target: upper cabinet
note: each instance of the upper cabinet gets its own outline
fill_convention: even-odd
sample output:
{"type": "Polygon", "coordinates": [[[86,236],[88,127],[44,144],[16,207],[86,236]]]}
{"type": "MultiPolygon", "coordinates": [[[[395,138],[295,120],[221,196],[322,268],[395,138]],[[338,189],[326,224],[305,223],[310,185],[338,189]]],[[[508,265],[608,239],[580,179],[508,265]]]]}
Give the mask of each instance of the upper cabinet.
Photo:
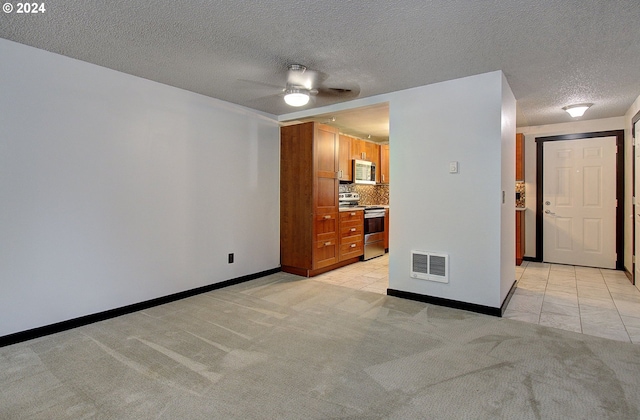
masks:
{"type": "Polygon", "coordinates": [[[525,168],[524,149],[524,135],[521,133],[517,133],[516,136],[516,177],[515,177],[517,181],[523,181],[524,179],[525,168]]]}
{"type": "Polygon", "coordinates": [[[366,160],[366,145],[364,141],[356,138],[351,138],[351,159],[355,159],[366,160]]]}
{"type": "Polygon", "coordinates": [[[339,136],[339,152],[338,175],[338,179],[341,181],[352,181],[352,165],[351,148],[351,144],[352,138],[341,134],[339,136]]]}
{"type": "Polygon", "coordinates": [[[380,145],[380,166],[379,175],[380,173],[379,179],[380,178],[379,182],[385,184],[389,184],[389,144],[380,145]]]}
{"type": "MultiPolygon", "coordinates": [[[[380,167],[380,146],[373,142],[358,139],[354,138],[351,138],[351,159],[356,159],[369,161],[375,164],[376,168],[380,167]]],[[[376,182],[381,182],[380,177],[380,171],[381,170],[377,169],[376,173],[376,182]]]]}

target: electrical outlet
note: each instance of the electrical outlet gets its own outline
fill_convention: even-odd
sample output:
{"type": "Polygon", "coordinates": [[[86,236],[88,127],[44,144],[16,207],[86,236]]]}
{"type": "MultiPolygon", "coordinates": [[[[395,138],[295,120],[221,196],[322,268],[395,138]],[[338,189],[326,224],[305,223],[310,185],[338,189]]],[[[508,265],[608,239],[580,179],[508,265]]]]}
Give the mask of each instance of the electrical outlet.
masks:
{"type": "Polygon", "coordinates": [[[234,263],[234,253],[229,253],[228,256],[228,262],[229,264],[234,263]]]}
{"type": "Polygon", "coordinates": [[[458,173],[458,162],[456,161],[451,161],[449,164],[449,173],[453,174],[458,173]]]}

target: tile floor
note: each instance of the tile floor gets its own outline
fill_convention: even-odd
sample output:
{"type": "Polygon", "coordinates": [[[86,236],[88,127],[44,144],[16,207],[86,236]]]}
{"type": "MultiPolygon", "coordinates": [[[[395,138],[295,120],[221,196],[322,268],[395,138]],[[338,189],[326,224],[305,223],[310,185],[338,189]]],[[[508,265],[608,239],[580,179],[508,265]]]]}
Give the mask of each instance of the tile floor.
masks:
{"type": "MultiPolygon", "coordinates": [[[[522,266],[516,268],[516,288],[503,317],[616,340],[640,344],[640,290],[631,284],[623,271],[542,263],[524,262],[522,266]]],[[[388,286],[388,253],[381,257],[357,263],[317,276],[315,280],[347,287],[385,294],[388,286]]]]}
{"type": "Polygon", "coordinates": [[[359,289],[373,292],[385,294],[389,284],[388,275],[389,254],[388,253],[383,256],[349,265],[326,273],[315,277],[314,280],[325,282],[355,289],[359,289]]]}

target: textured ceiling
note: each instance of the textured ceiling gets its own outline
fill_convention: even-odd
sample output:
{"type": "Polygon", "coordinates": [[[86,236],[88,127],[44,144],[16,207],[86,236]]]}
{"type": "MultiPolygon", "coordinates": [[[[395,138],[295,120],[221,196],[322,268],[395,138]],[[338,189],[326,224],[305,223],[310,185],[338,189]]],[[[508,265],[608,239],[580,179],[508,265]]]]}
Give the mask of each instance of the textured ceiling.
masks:
{"type": "MultiPolygon", "coordinates": [[[[560,107],[579,102],[595,103],[582,119],[622,116],[640,94],[640,6],[637,0],[560,0],[547,1],[495,0],[398,1],[378,0],[354,1],[313,0],[245,1],[141,1],[121,0],[103,1],[69,0],[47,3],[45,14],[0,14],[0,37],[277,115],[297,110],[283,104],[279,89],[285,85],[287,64],[299,63],[323,73],[325,87],[360,87],[360,98],[496,70],[503,70],[518,102],[517,126],[549,124],[572,120],[560,107]]],[[[315,98],[307,107],[326,106],[340,99],[315,98]]]]}

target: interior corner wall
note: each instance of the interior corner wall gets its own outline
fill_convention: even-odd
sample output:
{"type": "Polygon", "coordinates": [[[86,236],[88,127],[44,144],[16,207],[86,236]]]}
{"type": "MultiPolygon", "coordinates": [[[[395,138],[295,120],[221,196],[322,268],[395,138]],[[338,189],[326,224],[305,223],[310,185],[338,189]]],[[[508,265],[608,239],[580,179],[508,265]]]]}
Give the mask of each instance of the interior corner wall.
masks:
{"type": "MultiPolygon", "coordinates": [[[[525,215],[525,258],[536,258],[536,219],[537,205],[536,201],[537,175],[537,149],[536,138],[541,137],[572,134],[616,130],[624,129],[624,116],[604,119],[580,121],[574,121],[563,123],[538,126],[518,127],[516,131],[525,135],[525,204],[526,208],[525,215]]],[[[627,223],[625,223],[625,267],[627,258],[627,223]]],[[[625,161],[626,172],[630,171],[631,166],[625,161]]],[[[627,146],[624,154],[630,153],[627,146]]],[[[630,175],[625,175],[626,179],[630,179],[630,175]]],[[[629,213],[625,209],[625,215],[629,213]]]]}
{"type": "MultiPolygon", "coordinates": [[[[389,287],[397,290],[497,308],[501,306],[502,200],[502,110],[503,74],[499,71],[392,93],[385,97],[390,103],[390,171],[393,175],[390,187],[391,223],[390,242],[389,287]],[[410,273],[412,250],[449,254],[449,284],[411,278],[410,273]],[[459,163],[459,173],[449,173],[449,164],[452,160],[459,163]]],[[[511,179],[509,210],[515,216],[513,199],[515,187],[513,173],[511,179]]],[[[515,149],[510,163],[515,166],[515,149]]],[[[509,262],[513,266],[514,252],[509,262]]],[[[509,243],[515,243],[512,236],[509,243]]]]}
{"type": "Polygon", "coordinates": [[[238,106],[12,42],[0,39],[0,128],[0,332],[0,336],[83,316],[279,267],[279,128],[275,119],[238,106]],[[227,264],[227,253],[235,253],[235,264],[227,264]]]}
{"type": "Polygon", "coordinates": [[[515,272],[515,239],[516,235],[515,218],[515,165],[516,147],[515,143],[516,133],[516,101],[513,93],[504,75],[502,75],[502,102],[501,135],[502,148],[501,159],[501,179],[504,201],[501,206],[501,262],[500,305],[504,301],[515,282],[516,277],[515,272]]]}

